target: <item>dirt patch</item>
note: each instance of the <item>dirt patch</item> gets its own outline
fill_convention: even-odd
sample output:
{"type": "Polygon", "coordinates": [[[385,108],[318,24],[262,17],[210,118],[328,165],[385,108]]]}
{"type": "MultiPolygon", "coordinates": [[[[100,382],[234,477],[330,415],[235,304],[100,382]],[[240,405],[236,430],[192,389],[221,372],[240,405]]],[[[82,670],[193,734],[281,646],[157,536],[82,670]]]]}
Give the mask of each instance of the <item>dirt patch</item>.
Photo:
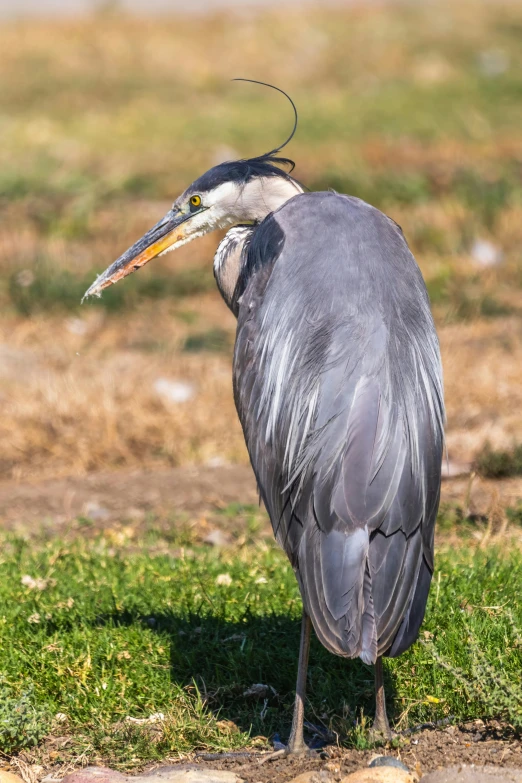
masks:
{"type": "Polygon", "coordinates": [[[250,760],[246,763],[244,759],[202,762],[205,766],[231,770],[238,773],[248,783],[285,783],[302,772],[326,769],[335,774],[337,768],[343,776],[368,765],[372,758],[379,753],[385,753],[398,758],[419,775],[442,767],[462,764],[489,765],[507,768],[511,767],[522,768],[522,742],[510,732],[509,728],[496,722],[486,725],[480,720],[460,727],[452,726],[442,729],[430,729],[413,734],[402,742],[400,749],[374,750],[348,750],[337,748],[328,748],[326,753],[313,759],[276,759],[260,765],[256,759],[250,760]]]}
{"type": "Polygon", "coordinates": [[[258,504],[258,497],[254,477],[249,466],[232,465],[211,467],[168,469],[149,471],[138,470],[94,473],[81,477],[75,476],[39,482],[0,482],[0,524],[4,529],[25,530],[41,525],[53,532],[63,533],[71,521],[82,516],[90,518],[97,529],[113,526],[115,521],[139,521],[148,513],[197,516],[209,511],[225,507],[231,503],[258,504]]]}
{"type": "MultiPolygon", "coordinates": [[[[0,481],[0,528],[25,533],[42,529],[49,533],[63,534],[74,531],[77,519],[82,518],[90,520],[90,530],[94,533],[123,523],[138,528],[153,515],[171,526],[176,521],[190,520],[194,532],[206,535],[213,527],[233,531],[235,515],[223,515],[219,512],[231,504],[259,508],[259,500],[254,477],[249,465],[236,464],[142,470],[138,469],[98,472],[83,475],[28,482],[0,481]]],[[[522,477],[495,481],[467,475],[448,478],[443,470],[442,503],[458,506],[465,514],[486,520],[493,516],[501,527],[505,508],[517,506],[522,495],[522,477]]],[[[260,508],[260,520],[266,521],[266,532],[270,533],[269,520],[260,508]]],[[[446,533],[439,529],[439,537],[446,533]]],[[[87,531],[82,525],[82,535],[87,531]]],[[[484,533],[477,530],[477,537],[484,533]]]]}
{"type": "MultiPolygon", "coordinates": [[[[208,760],[202,758],[205,754],[181,758],[167,758],[160,764],[152,764],[145,767],[146,773],[167,764],[185,765],[189,763],[208,769],[228,770],[235,773],[247,783],[287,783],[303,772],[329,772],[333,780],[367,766],[378,755],[388,755],[397,758],[420,777],[432,771],[447,767],[465,765],[488,765],[504,769],[522,769],[522,741],[507,725],[494,721],[487,724],[478,720],[459,726],[419,730],[401,738],[398,747],[391,747],[360,750],[329,746],[315,756],[303,758],[279,758],[268,761],[263,758],[269,754],[255,752],[250,756],[247,751],[225,759],[213,753],[208,760]]],[[[57,756],[56,748],[66,748],[68,737],[50,738],[46,741],[49,753],[26,751],[12,762],[12,770],[19,773],[19,763],[35,770],[34,764],[38,763],[38,780],[44,777],[58,779],[78,768],[78,759],[58,765],[51,760],[57,756]]],[[[110,767],[113,759],[99,757],[96,763],[110,767]]]]}

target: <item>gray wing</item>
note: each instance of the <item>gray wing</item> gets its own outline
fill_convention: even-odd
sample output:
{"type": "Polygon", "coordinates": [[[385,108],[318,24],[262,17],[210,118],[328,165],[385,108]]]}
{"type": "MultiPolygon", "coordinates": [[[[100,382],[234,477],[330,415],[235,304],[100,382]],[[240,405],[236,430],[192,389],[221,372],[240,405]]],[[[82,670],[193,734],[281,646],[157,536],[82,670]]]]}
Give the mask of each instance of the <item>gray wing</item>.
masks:
{"type": "Polygon", "coordinates": [[[331,193],[298,195],[262,223],[251,240],[246,267],[250,276],[240,300],[234,362],[234,394],[253,468],[277,538],[294,566],[305,606],[322,643],[333,652],[371,662],[380,654],[398,655],[416,639],[423,617],[433,568],[433,531],[439,500],[444,411],[439,349],[423,279],[398,226],[381,213],[359,200],[331,193]]]}

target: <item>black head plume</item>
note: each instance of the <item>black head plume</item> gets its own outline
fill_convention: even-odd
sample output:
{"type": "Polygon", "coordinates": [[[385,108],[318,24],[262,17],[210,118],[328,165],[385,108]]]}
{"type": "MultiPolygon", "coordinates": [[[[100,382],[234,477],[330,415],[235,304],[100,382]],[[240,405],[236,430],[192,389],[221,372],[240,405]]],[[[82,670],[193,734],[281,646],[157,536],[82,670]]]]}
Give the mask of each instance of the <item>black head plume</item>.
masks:
{"type": "Polygon", "coordinates": [[[294,114],[294,123],[293,128],[289,136],[282,144],[268,152],[250,159],[253,160],[272,160],[280,163],[289,165],[292,172],[295,167],[294,161],[286,157],[277,157],[277,155],[292,139],[296,131],[298,123],[298,114],[296,106],[292,99],[285,91],[280,88],[265,82],[243,78],[236,78],[231,81],[241,81],[256,84],[270,88],[277,91],[285,96],[292,106],[294,114]]]}

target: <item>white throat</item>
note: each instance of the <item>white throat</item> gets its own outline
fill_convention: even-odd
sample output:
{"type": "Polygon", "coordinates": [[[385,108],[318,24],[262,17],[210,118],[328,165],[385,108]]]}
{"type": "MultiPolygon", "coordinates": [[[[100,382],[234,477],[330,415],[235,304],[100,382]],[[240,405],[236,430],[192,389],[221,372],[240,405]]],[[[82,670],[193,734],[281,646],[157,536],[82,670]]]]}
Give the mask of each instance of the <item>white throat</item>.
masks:
{"type": "Polygon", "coordinates": [[[214,273],[219,290],[228,305],[237,316],[236,288],[246,256],[246,246],[257,225],[291,198],[304,191],[295,181],[276,176],[256,178],[241,186],[233,182],[225,182],[209,194],[213,218],[219,227],[233,226],[227,233],[217,248],[214,259],[214,273]],[[253,225],[243,225],[249,222],[253,225]]]}
{"type": "Polygon", "coordinates": [[[243,185],[232,182],[226,182],[219,186],[207,196],[207,204],[210,208],[209,212],[216,227],[224,227],[248,222],[259,223],[269,214],[277,209],[291,198],[303,192],[302,187],[296,182],[278,176],[255,178],[243,185]]]}

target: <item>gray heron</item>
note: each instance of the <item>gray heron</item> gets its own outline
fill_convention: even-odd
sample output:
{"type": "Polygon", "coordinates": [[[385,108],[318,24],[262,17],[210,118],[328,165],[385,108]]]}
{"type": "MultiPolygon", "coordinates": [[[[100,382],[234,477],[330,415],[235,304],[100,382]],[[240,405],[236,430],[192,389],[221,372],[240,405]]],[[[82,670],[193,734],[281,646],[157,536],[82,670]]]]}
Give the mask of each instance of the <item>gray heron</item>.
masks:
{"type": "Polygon", "coordinates": [[[440,492],[444,413],[442,374],[438,342],[424,280],[399,226],[379,210],[356,198],[334,192],[309,192],[292,176],[293,162],[278,155],[295,134],[298,114],[291,98],[280,89],[294,108],[294,128],[285,143],[261,156],[218,164],[190,184],[162,219],[95,280],[85,296],[95,295],[155,258],[215,229],[228,229],[214,256],[214,273],[220,293],[238,321],[232,370],[234,397],[255,476],[276,537],[291,562],[301,591],[303,610],[295,705],[288,753],[304,753],[303,718],[311,626],[324,646],[334,654],[375,664],[376,705],[374,731],[390,737],[383,683],[382,656],[398,657],[416,640],[424,614],[433,571],[434,531],[440,492]]]}

